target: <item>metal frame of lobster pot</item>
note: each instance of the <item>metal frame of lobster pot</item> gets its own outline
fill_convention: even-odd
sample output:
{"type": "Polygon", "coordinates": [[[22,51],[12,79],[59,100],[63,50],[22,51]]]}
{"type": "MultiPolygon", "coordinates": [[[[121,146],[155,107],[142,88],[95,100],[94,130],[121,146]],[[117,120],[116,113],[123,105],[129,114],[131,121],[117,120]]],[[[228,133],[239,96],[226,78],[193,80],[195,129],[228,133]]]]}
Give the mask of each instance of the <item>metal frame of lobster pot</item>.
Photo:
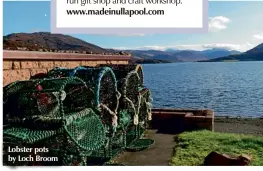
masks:
{"type": "MultiPolygon", "coordinates": [[[[143,84],[143,70],[142,65],[135,65],[131,64],[127,65],[108,65],[104,64],[102,65],[98,65],[99,67],[104,66],[111,67],[114,72],[118,81],[118,88],[120,92],[121,92],[123,97],[122,100],[126,97],[129,98],[125,100],[131,100],[133,103],[135,108],[137,108],[138,109],[134,109],[134,114],[136,110],[138,114],[140,110],[145,113],[145,112],[140,109],[140,97],[137,98],[133,96],[137,96],[138,92],[139,92],[139,96],[143,98],[147,95],[151,96],[150,95],[150,93],[149,89],[145,88],[143,84]],[[132,83],[136,86],[130,88],[132,83]],[[136,73],[138,74],[139,80],[137,78],[136,73]],[[138,84],[138,90],[137,87],[137,82],[139,82],[138,84]],[[126,86],[130,86],[128,88],[124,87],[126,86]],[[127,90],[130,92],[126,93],[126,91],[127,90]],[[128,82],[125,82],[125,78],[126,80],[128,82]],[[141,94],[143,94],[143,96],[140,95],[141,94]],[[147,92],[148,93],[143,93],[145,92],[147,92]]],[[[126,108],[130,111],[128,112],[131,113],[132,107],[123,107],[121,103],[121,108],[126,108]]],[[[125,112],[120,111],[120,115],[124,115],[125,112]]],[[[147,106],[151,105],[150,104],[148,100],[147,102],[147,106]]],[[[140,117],[140,121],[142,119],[141,115],[140,117]]],[[[143,101],[143,103],[146,103],[146,102],[143,101]]]]}
{"type": "Polygon", "coordinates": [[[121,118],[129,118],[130,120],[131,121],[127,124],[125,129],[126,133],[126,146],[129,146],[135,139],[139,138],[138,129],[138,118],[139,114],[140,102],[139,89],[140,79],[137,72],[133,71],[131,71],[125,77],[118,80],[118,88],[122,95],[120,101],[119,109],[119,113],[121,116],[121,118]]]}
{"type": "Polygon", "coordinates": [[[142,87],[144,86],[144,75],[142,65],[136,65],[132,64],[124,65],[117,65],[119,64],[113,65],[101,64],[97,66],[100,67],[110,67],[114,72],[116,76],[117,80],[121,79],[126,77],[128,73],[132,71],[136,71],[137,72],[140,79],[140,83],[139,86],[142,87]]]}
{"type": "Polygon", "coordinates": [[[143,74],[141,65],[106,65],[102,64],[104,65],[98,65],[98,67],[110,67],[113,71],[116,77],[118,84],[118,90],[121,94],[122,95],[120,101],[119,109],[119,113],[122,113],[123,116],[125,112],[121,112],[122,109],[127,110],[132,120],[134,120],[134,115],[138,113],[140,99],[139,98],[139,90],[140,88],[143,84],[143,74]]]}
{"type": "Polygon", "coordinates": [[[152,119],[151,108],[152,110],[152,99],[150,90],[147,88],[143,88],[143,89],[139,91],[140,97],[141,95],[141,100],[139,112],[139,123],[140,127],[144,130],[148,128],[148,121],[151,121],[152,119]]]}
{"type": "Polygon", "coordinates": [[[140,87],[140,80],[139,76],[137,72],[133,70],[127,74],[125,78],[118,80],[118,88],[122,95],[120,102],[119,112],[122,117],[125,118],[123,115],[126,111],[128,118],[128,115],[131,119],[131,123],[126,127],[126,150],[133,151],[139,151],[148,148],[154,144],[154,140],[148,139],[140,139],[146,129],[148,119],[151,119],[151,113],[150,115],[151,110],[150,93],[149,89],[140,87]]]}
{"type": "MultiPolygon", "coordinates": [[[[89,97],[86,95],[93,93],[86,84],[80,79],[76,77],[70,77],[66,78],[60,78],[22,81],[18,81],[4,87],[4,128],[3,132],[4,138],[4,162],[10,165],[21,165],[21,163],[11,163],[6,160],[7,155],[6,151],[8,147],[16,147],[16,146],[33,148],[46,147],[50,152],[38,154],[44,157],[50,156],[57,156],[58,162],[30,163],[25,162],[22,164],[31,165],[75,165],[77,160],[81,165],[87,165],[87,159],[92,153],[105,145],[106,136],[105,127],[96,113],[89,107],[91,106],[89,97]]],[[[25,153],[26,156],[30,155],[25,153]]]]}
{"type": "Polygon", "coordinates": [[[117,83],[116,78],[113,72],[110,68],[106,67],[101,68],[87,67],[77,67],[73,69],[63,68],[56,68],[48,72],[48,76],[51,78],[66,77],[74,76],[79,78],[83,80],[87,85],[92,92],[93,90],[93,96],[90,96],[91,100],[93,104],[93,108],[99,108],[105,112],[101,111],[101,117],[103,121],[107,123],[107,124],[111,124],[113,115],[115,114],[118,108],[120,95],[118,91],[117,90],[117,83]]]}

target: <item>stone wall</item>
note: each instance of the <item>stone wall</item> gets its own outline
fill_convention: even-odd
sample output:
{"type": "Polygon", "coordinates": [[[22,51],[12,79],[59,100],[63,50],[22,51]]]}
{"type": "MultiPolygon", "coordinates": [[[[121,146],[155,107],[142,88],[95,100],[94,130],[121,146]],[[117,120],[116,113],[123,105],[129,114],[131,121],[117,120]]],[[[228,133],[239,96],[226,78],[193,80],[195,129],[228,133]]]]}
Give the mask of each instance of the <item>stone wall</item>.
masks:
{"type": "Polygon", "coordinates": [[[184,109],[160,109],[154,108],[156,109],[152,109],[152,116],[151,127],[154,129],[158,129],[159,132],[174,133],[180,133],[185,131],[200,130],[204,129],[212,131],[214,131],[214,113],[213,111],[208,109],[204,110],[184,109]]]}
{"type": "Polygon", "coordinates": [[[55,67],[59,67],[74,68],[78,66],[95,66],[101,64],[127,64],[130,59],[130,56],[114,55],[100,55],[78,54],[74,54],[52,53],[39,52],[19,51],[4,51],[3,66],[3,84],[4,86],[12,82],[19,80],[26,80],[38,73],[46,73],[55,67]]]}

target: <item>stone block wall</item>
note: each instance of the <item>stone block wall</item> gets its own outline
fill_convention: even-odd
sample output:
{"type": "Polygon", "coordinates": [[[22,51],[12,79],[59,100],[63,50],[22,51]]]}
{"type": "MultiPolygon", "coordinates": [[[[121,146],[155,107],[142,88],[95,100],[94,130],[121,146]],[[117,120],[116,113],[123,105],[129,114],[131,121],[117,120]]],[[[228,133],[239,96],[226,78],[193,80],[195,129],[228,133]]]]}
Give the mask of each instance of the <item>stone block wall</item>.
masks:
{"type": "Polygon", "coordinates": [[[154,129],[158,129],[158,131],[160,131],[172,133],[180,133],[185,131],[206,129],[207,130],[214,131],[214,112],[211,110],[204,110],[184,109],[152,109],[152,116],[151,127],[154,129]]]}
{"type": "Polygon", "coordinates": [[[20,51],[4,51],[3,66],[3,84],[4,86],[12,82],[19,80],[28,80],[32,76],[39,73],[46,73],[55,67],[59,67],[74,68],[78,66],[95,66],[101,64],[127,64],[130,59],[130,56],[112,55],[92,55],[84,54],[86,55],[80,54],[70,54],[52,53],[20,51]]]}

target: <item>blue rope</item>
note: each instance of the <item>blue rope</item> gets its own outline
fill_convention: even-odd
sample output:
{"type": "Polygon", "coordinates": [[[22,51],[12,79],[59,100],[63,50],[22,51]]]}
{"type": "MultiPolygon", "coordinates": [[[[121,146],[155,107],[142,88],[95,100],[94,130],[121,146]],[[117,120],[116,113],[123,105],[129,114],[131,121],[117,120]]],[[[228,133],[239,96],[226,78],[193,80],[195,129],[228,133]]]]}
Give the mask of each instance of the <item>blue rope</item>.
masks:
{"type": "Polygon", "coordinates": [[[74,76],[75,75],[77,71],[82,70],[89,70],[87,68],[80,66],[78,67],[77,67],[74,69],[73,70],[69,75],[70,76],[74,76]]]}
{"type": "MultiPolygon", "coordinates": [[[[102,78],[106,72],[110,72],[111,75],[113,79],[114,83],[114,88],[117,93],[117,80],[114,73],[112,69],[108,67],[103,67],[99,73],[99,74],[95,82],[95,105],[99,105],[100,103],[100,99],[99,95],[100,89],[100,83],[102,78]]],[[[77,72],[83,70],[87,71],[98,70],[98,68],[89,68],[81,66],[74,68],[70,73],[69,75],[70,77],[75,76],[77,72]]]]}

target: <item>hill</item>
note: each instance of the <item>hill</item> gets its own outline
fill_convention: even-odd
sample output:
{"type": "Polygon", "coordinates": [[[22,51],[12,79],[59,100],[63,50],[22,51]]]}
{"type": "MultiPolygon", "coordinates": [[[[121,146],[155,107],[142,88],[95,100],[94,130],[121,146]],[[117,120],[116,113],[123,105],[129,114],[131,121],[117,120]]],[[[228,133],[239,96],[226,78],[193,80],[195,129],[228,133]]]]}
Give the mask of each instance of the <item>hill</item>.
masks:
{"type": "Polygon", "coordinates": [[[182,50],[168,49],[164,51],[156,50],[126,50],[124,51],[133,54],[131,55],[138,58],[147,59],[162,60],[170,62],[193,62],[203,60],[207,60],[234,54],[239,54],[242,52],[234,51],[230,51],[225,49],[215,48],[213,49],[206,50],[202,51],[188,50],[182,50]]]}
{"type": "Polygon", "coordinates": [[[145,59],[141,58],[133,57],[130,62],[136,64],[151,64],[166,63],[171,63],[171,62],[163,60],[151,59],[145,59]]]}
{"type": "Polygon", "coordinates": [[[210,49],[202,51],[201,54],[205,55],[206,56],[210,59],[212,59],[226,56],[230,55],[234,55],[241,54],[241,52],[234,50],[229,50],[217,48],[212,48],[214,49],[210,49]]]}
{"type": "Polygon", "coordinates": [[[58,51],[62,50],[67,51],[74,51],[91,53],[96,54],[112,53],[112,51],[107,50],[95,45],[73,37],[68,35],[57,34],[53,34],[46,32],[38,32],[36,33],[18,33],[10,34],[6,36],[4,36],[4,49],[20,50],[21,49],[33,51],[37,51],[41,50],[46,51],[58,51]]]}
{"type": "Polygon", "coordinates": [[[209,60],[201,61],[202,62],[216,62],[233,61],[263,61],[263,43],[262,43],[252,49],[245,52],[241,54],[235,55],[231,55],[223,57],[213,59],[209,60]]]}

